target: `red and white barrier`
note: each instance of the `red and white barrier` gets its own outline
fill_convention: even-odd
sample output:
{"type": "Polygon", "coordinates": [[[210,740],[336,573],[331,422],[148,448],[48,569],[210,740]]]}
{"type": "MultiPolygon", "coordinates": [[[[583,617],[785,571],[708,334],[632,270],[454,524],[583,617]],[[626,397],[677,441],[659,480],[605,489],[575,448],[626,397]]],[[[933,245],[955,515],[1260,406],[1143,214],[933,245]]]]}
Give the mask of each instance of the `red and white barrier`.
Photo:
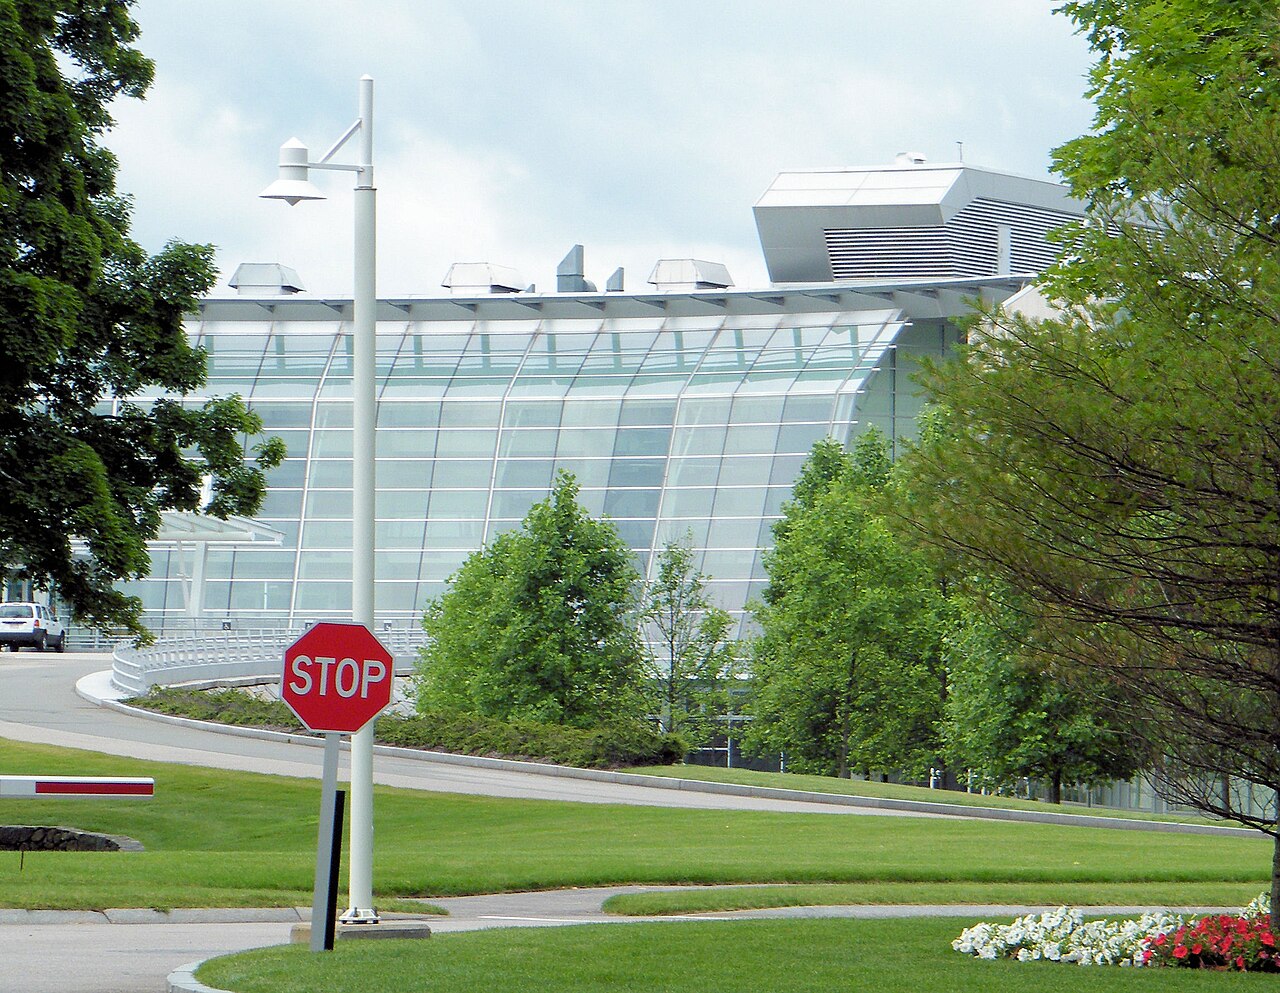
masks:
{"type": "Polygon", "coordinates": [[[150,798],[154,796],[154,778],[112,777],[8,776],[0,775],[0,799],[73,797],[78,798],[150,798]]]}

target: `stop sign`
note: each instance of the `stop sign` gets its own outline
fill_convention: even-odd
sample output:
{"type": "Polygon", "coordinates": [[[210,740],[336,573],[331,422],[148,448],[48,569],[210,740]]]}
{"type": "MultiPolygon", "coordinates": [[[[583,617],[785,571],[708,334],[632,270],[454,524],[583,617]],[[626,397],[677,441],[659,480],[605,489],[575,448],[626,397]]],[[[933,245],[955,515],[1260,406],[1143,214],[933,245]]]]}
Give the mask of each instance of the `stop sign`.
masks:
{"type": "Polygon", "coordinates": [[[309,730],[321,732],[356,733],[391,702],[393,656],[362,623],[320,622],[310,628],[285,651],[281,698],[309,730]]]}

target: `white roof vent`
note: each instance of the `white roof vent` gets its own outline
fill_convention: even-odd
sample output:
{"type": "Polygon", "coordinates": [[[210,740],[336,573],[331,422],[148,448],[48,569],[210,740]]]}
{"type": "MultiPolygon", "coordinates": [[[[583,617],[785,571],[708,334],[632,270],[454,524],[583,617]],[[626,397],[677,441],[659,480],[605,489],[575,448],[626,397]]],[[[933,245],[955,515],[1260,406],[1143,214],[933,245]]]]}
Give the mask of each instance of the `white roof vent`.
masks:
{"type": "Polygon", "coordinates": [[[276,263],[242,263],[237,267],[228,284],[242,296],[263,297],[292,295],[301,292],[305,289],[296,271],[289,267],[276,263]]]}
{"type": "Polygon", "coordinates": [[[919,166],[926,164],[926,157],[923,153],[917,152],[899,152],[895,157],[895,164],[901,166],[919,166]]]}
{"type": "Polygon", "coordinates": [[[485,262],[452,264],[441,284],[457,296],[471,296],[495,294],[516,293],[525,289],[527,285],[520,273],[512,268],[485,262]]]}
{"type": "Polygon", "coordinates": [[[691,259],[664,259],[657,262],[648,280],[662,292],[690,292],[700,290],[713,290],[731,288],[735,284],[724,264],[691,259]]]}

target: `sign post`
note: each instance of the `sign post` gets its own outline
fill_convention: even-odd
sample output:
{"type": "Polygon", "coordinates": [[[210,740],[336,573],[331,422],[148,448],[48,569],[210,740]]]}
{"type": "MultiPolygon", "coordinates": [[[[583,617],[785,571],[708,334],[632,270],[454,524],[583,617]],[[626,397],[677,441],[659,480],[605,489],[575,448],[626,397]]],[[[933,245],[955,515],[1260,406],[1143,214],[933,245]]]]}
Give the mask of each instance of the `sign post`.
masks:
{"type": "MultiPolygon", "coordinates": [[[[336,786],[341,734],[354,734],[366,726],[390,703],[393,675],[393,657],[364,624],[322,622],[310,628],[284,652],[281,698],[309,730],[325,733],[325,741],[315,880],[311,925],[311,951],[333,949],[334,917],[342,816],[336,786]]],[[[372,850],[364,853],[367,865],[372,863],[372,850]]]]}

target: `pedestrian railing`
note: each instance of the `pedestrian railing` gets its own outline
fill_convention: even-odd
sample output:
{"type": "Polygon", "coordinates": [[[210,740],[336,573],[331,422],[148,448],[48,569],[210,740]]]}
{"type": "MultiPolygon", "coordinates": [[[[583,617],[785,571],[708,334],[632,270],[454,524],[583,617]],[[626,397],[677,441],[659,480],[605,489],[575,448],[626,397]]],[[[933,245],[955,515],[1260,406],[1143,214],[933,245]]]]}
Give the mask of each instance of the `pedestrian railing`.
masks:
{"type": "MultiPolygon", "coordinates": [[[[170,635],[148,646],[120,645],[114,650],[111,682],[118,689],[131,695],[143,695],[152,687],[196,682],[213,683],[223,680],[269,679],[280,675],[285,649],[302,634],[303,629],[285,630],[275,628],[216,631],[195,631],[185,635],[170,635]]],[[[374,633],[394,657],[394,671],[398,674],[410,673],[417,658],[418,649],[426,643],[425,633],[415,629],[399,628],[374,633]]]]}

